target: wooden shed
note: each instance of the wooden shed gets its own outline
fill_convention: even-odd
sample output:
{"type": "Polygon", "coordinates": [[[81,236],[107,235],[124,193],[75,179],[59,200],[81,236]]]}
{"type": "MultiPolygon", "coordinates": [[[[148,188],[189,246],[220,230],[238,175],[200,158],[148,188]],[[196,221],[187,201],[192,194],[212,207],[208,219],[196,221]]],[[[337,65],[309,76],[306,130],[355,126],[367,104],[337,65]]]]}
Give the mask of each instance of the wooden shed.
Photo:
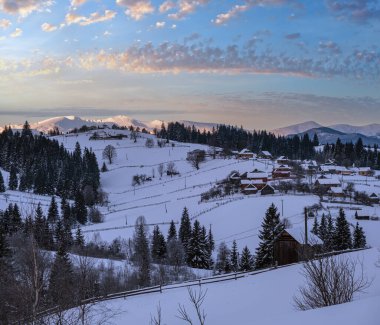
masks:
{"type": "Polygon", "coordinates": [[[308,232],[308,244],[305,244],[305,233],[303,228],[292,228],[290,229],[285,229],[280,235],[275,242],[274,247],[274,258],[278,265],[285,265],[295,263],[304,260],[313,256],[318,251],[320,247],[323,243],[319,238],[310,232],[308,232]]]}

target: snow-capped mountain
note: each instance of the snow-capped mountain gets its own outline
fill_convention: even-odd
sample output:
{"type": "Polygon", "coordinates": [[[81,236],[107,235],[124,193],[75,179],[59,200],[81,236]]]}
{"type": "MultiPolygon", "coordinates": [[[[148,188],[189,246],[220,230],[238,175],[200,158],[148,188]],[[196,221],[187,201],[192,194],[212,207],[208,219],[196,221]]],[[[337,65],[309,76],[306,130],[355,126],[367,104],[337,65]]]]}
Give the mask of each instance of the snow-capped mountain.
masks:
{"type": "Polygon", "coordinates": [[[346,124],[336,124],[329,127],[331,128],[341,132],[348,133],[359,133],[368,136],[375,136],[380,137],[380,124],[372,124],[361,126],[354,126],[346,124]]]}
{"type": "MultiPolygon", "coordinates": [[[[151,131],[155,128],[159,130],[164,122],[167,127],[167,122],[161,120],[143,121],[138,120],[125,115],[119,115],[115,116],[98,119],[87,119],[76,116],[63,116],[55,117],[33,123],[31,123],[31,128],[36,131],[46,133],[56,128],[61,132],[67,132],[85,125],[90,127],[93,126],[101,126],[105,125],[111,127],[115,124],[121,127],[126,127],[133,126],[142,129],[144,128],[151,131]]],[[[194,126],[198,129],[202,130],[211,131],[213,127],[217,127],[217,123],[207,123],[183,120],[179,122],[187,126],[194,126]]],[[[16,125],[11,125],[12,129],[22,129],[23,124],[18,124],[16,125]]]]}
{"type": "Polygon", "coordinates": [[[306,122],[292,125],[272,130],[271,132],[277,135],[287,136],[293,134],[297,134],[305,132],[311,129],[322,127],[323,126],[313,121],[308,121],[306,122]]]}

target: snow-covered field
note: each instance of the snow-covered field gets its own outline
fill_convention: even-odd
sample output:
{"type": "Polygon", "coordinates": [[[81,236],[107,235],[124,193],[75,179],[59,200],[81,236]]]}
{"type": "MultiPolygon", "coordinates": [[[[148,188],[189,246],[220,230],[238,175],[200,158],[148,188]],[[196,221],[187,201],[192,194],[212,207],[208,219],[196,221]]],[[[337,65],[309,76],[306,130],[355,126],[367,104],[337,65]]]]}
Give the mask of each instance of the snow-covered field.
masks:
{"type": "MultiPolygon", "coordinates": [[[[258,233],[266,210],[272,202],[278,207],[279,212],[291,222],[295,228],[303,225],[303,208],[319,202],[319,198],[311,195],[297,195],[249,196],[237,195],[204,203],[200,203],[200,194],[211,188],[215,182],[224,178],[233,170],[244,172],[256,169],[271,172],[272,167],[268,162],[258,161],[241,161],[234,159],[207,159],[197,170],[186,161],[187,152],[198,148],[208,150],[206,146],[176,143],[172,146],[148,148],[145,145],[146,137],[156,137],[143,133],[135,144],[130,138],[119,140],[89,140],[90,134],[53,137],[66,146],[69,150],[73,150],[77,141],[83,147],[89,147],[96,153],[100,167],[103,162],[102,153],[105,146],[111,144],[117,149],[117,157],[112,165],[107,164],[109,171],[101,174],[102,187],[109,196],[109,206],[100,208],[105,217],[104,223],[83,227],[84,234],[89,240],[98,232],[102,240],[111,241],[116,237],[130,238],[133,234],[136,217],[144,216],[148,224],[168,223],[173,220],[179,223],[183,208],[188,207],[191,218],[196,218],[207,227],[211,225],[216,244],[224,241],[230,246],[233,240],[236,240],[240,251],[246,244],[253,253],[258,243],[258,233]],[[180,175],[159,177],[157,168],[160,163],[166,164],[173,161],[180,175]],[[137,174],[145,174],[152,177],[152,181],[133,187],[131,178],[137,174]]],[[[380,314],[380,281],[378,277],[380,270],[376,265],[380,255],[380,221],[360,221],[367,235],[367,241],[373,248],[369,250],[349,254],[363,260],[367,276],[374,280],[367,292],[357,297],[353,303],[305,312],[296,311],[293,305],[293,297],[304,280],[300,273],[301,265],[292,266],[238,280],[215,284],[203,285],[201,290],[208,290],[204,306],[207,313],[207,324],[298,324],[379,324],[380,314]]],[[[176,318],[178,303],[184,304],[190,312],[186,287],[112,302],[110,306],[121,313],[111,321],[117,324],[149,324],[150,315],[155,313],[157,307],[160,303],[163,313],[163,324],[181,324],[180,319],[176,318]]],[[[9,202],[18,203],[22,211],[28,211],[31,203],[36,204],[40,201],[46,212],[51,197],[7,191],[5,195],[0,195],[0,208],[5,208],[9,202]]],[[[343,177],[345,181],[355,181],[356,186],[371,191],[380,188],[380,182],[366,182],[366,177],[356,178],[343,177]]],[[[324,209],[328,214],[328,206],[334,218],[338,214],[337,204],[325,204],[324,209]]],[[[350,205],[343,205],[346,209],[346,213],[349,221],[355,225],[354,210],[349,210],[350,205]]],[[[366,207],[363,211],[371,215],[376,214],[379,207],[366,207]]],[[[110,130],[109,133],[125,133],[129,136],[129,131],[110,130]]],[[[167,233],[168,225],[159,225],[163,233],[167,233]]],[[[314,220],[309,220],[310,228],[314,220]]],[[[3,170],[5,181],[7,177],[3,170]]]]}
{"type": "MultiPolygon", "coordinates": [[[[294,306],[293,297],[298,294],[298,288],[302,285],[304,280],[300,273],[301,265],[290,266],[256,275],[249,275],[242,279],[210,284],[204,284],[200,287],[196,286],[191,289],[197,292],[207,292],[203,307],[207,315],[206,324],[228,325],[233,324],[245,325],[257,323],[262,324],[292,324],[297,325],[308,324],[317,325],[324,324],[328,325],[336,324],[355,325],[359,324],[374,325],[379,324],[380,314],[379,304],[380,300],[380,284],[378,261],[379,253],[375,248],[362,252],[348,254],[350,258],[362,260],[365,267],[366,276],[373,281],[370,288],[350,303],[320,309],[305,311],[298,311],[294,306]]],[[[161,293],[155,293],[108,302],[107,307],[119,314],[108,321],[114,325],[130,324],[150,324],[151,316],[156,316],[157,307],[160,306],[162,311],[162,324],[185,324],[177,318],[179,304],[184,305],[193,320],[196,320],[196,314],[189,301],[187,288],[180,288],[176,289],[165,290],[161,293]]]]}

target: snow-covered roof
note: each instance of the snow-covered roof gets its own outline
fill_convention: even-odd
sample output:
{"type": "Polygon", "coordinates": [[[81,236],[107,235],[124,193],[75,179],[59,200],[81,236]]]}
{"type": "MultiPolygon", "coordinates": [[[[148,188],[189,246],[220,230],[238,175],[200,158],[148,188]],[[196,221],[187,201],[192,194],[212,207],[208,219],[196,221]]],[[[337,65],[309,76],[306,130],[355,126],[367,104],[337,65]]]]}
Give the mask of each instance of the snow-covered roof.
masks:
{"type": "Polygon", "coordinates": [[[339,184],[340,186],[340,182],[338,181],[337,180],[324,178],[324,179],[319,178],[317,181],[319,184],[324,185],[337,185],[339,184]]]}
{"type": "Polygon", "coordinates": [[[268,151],[261,151],[262,154],[266,156],[272,156],[270,152],[268,151]]]}
{"type": "Polygon", "coordinates": [[[240,154],[253,154],[253,152],[248,149],[244,148],[246,149],[242,149],[239,153],[240,154]]]}
{"type": "MultiPolygon", "coordinates": [[[[296,227],[296,228],[285,229],[286,232],[295,239],[298,243],[303,244],[305,244],[305,232],[304,228],[300,227],[296,227]]],[[[323,244],[323,242],[319,237],[315,235],[308,229],[308,244],[313,245],[319,244],[323,244]]]]}
{"type": "Polygon", "coordinates": [[[263,184],[263,181],[259,179],[251,179],[253,180],[247,179],[243,179],[242,181],[241,179],[241,183],[242,185],[255,184],[263,184]]]}
{"type": "Polygon", "coordinates": [[[341,187],[333,187],[330,189],[331,193],[336,194],[343,194],[343,188],[341,187]]]}
{"type": "Polygon", "coordinates": [[[252,179],[264,178],[268,178],[268,174],[264,172],[259,172],[261,171],[255,172],[256,171],[252,172],[248,172],[247,174],[247,178],[252,179]]]}
{"type": "Polygon", "coordinates": [[[250,184],[243,190],[248,191],[258,191],[258,189],[252,184],[250,184]]]}

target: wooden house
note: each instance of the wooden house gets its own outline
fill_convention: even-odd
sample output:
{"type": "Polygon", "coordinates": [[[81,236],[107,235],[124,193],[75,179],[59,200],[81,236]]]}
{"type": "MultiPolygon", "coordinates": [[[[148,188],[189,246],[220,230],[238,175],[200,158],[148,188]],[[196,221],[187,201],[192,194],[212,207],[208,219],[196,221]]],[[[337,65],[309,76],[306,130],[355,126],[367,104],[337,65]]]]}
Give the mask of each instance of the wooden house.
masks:
{"type": "Polygon", "coordinates": [[[259,155],[260,158],[267,159],[273,159],[273,158],[272,154],[268,151],[261,151],[259,155]]]}
{"type": "Polygon", "coordinates": [[[291,175],[291,168],[287,165],[282,164],[282,165],[279,166],[273,169],[272,173],[272,177],[273,179],[278,178],[289,178],[291,175]]]}
{"type": "Polygon", "coordinates": [[[369,199],[370,199],[372,203],[379,204],[380,202],[380,198],[378,194],[374,193],[373,192],[370,196],[369,194],[369,199]]]}
{"type": "Polygon", "coordinates": [[[318,179],[317,179],[314,185],[319,187],[324,188],[327,190],[331,189],[333,187],[341,187],[341,183],[338,181],[333,179],[327,178],[320,178],[318,179]]]}
{"type": "Polygon", "coordinates": [[[243,193],[247,195],[253,194],[257,194],[258,192],[258,188],[253,184],[249,184],[242,190],[242,194],[243,193]]]}
{"type": "Polygon", "coordinates": [[[271,195],[275,194],[275,190],[271,185],[267,184],[261,189],[261,195],[271,195]]]}
{"type": "Polygon", "coordinates": [[[242,191],[248,184],[253,184],[259,190],[260,190],[265,187],[268,181],[268,174],[259,170],[255,169],[254,171],[245,173],[241,175],[241,187],[242,191]]]}
{"type": "Polygon", "coordinates": [[[345,196],[345,194],[342,187],[331,187],[328,192],[329,195],[333,198],[344,198],[345,196]]]}
{"type": "Polygon", "coordinates": [[[359,167],[357,173],[361,176],[372,176],[373,173],[370,167],[359,167]]]}
{"type": "Polygon", "coordinates": [[[285,165],[289,164],[289,159],[287,157],[283,156],[279,157],[277,160],[277,164],[281,165],[285,165]]]}
{"type": "Polygon", "coordinates": [[[279,236],[276,240],[274,244],[274,258],[278,265],[285,265],[299,262],[306,259],[314,256],[318,251],[320,247],[323,243],[318,237],[314,235],[309,231],[307,234],[307,243],[305,237],[305,232],[303,228],[292,228],[290,229],[285,229],[279,236]]]}
{"type": "Polygon", "coordinates": [[[238,159],[241,159],[246,160],[255,158],[256,155],[251,151],[245,148],[246,149],[241,150],[237,155],[238,159]]]}

